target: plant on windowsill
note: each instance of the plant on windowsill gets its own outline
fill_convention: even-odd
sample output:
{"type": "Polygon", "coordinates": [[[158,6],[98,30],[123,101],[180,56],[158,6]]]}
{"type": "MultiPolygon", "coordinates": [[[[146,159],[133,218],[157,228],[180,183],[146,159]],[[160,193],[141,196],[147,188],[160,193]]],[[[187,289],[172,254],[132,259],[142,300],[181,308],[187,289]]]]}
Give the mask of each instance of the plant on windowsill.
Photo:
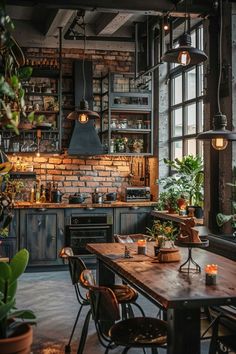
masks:
{"type": "Polygon", "coordinates": [[[178,199],[183,194],[189,201],[189,206],[193,206],[195,209],[195,216],[201,219],[202,215],[202,210],[204,197],[203,192],[204,181],[203,166],[203,162],[200,156],[187,155],[181,160],[177,158],[173,160],[164,159],[165,164],[169,166],[173,170],[176,172],[175,174],[166,178],[163,178],[158,182],[163,185],[163,189],[166,190],[172,189],[179,193],[178,199]]]}
{"type": "Polygon", "coordinates": [[[1,353],[13,354],[19,352],[30,353],[30,349],[32,342],[32,327],[28,324],[34,324],[36,318],[34,314],[31,310],[19,310],[15,309],[17,284],[18,279],[25,270],[28,263],[29,255],[28,251],[25,249],[18,251],[9,263],[0,262],[0,343],[1,353]]]}

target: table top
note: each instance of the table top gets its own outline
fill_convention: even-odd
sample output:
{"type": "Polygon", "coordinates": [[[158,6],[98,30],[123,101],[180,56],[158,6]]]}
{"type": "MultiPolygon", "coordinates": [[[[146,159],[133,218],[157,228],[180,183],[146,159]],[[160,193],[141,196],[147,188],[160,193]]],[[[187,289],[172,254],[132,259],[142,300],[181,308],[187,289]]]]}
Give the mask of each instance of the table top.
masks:
{"type": "Polygon", "coordinates": [[[146,255],[137,255],[137,244],[103,243],[91,244],[87,244],[87,249],[92,253],[96,254],[98,259],[104,263],[112,270],[140,290],[148,297],[166,308],[190,308],[204,306],[230,304],[236,304],[236,263],[226,258],[209,252],[204,249],[200,249],[196,248],[192,250],[192,257],[202,268],[202,273],[183,273],[179,272],[179,267],[188,257],[188,248],[179,248],[181,258],[180,262],[160,263],[154,258],[154,243],[148,242],[146,255]],[[205,273],[204,269],[207,264],[218,264],[217,285],[205,285],[205,273]],[[132,258],[124,258],[124,252],[125,244],[130,251],[132,258]]]}

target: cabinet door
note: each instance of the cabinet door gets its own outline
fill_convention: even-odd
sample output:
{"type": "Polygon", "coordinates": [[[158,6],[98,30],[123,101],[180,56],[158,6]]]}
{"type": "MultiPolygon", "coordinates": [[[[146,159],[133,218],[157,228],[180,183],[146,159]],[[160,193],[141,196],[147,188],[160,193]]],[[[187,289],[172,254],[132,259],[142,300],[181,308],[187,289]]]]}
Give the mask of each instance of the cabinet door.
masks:
{"type": "Polygon", "coordinates": [[[128,208],[118,208],[114,209],[115,217],[115,219],[114,232],[119,234],[142,233],[146,233],[146,227],[149,226],[151,218],[150,214],[152,209],[151,207],[144,207],[132,206],[128,208]]]}
{"type": "Polygon", "coordinates": [[[12,221],[9,226],[9,232],[8,237],[4,238],[0,237],[0,256],[12,258],[18,250],[18,240],[19,214],[19,210],[14,210],[14,216],[12,221]]]}
{"type": "Polygon", "coordinates": [[[32,209],[30,210],[24,210],[20,211],[20,239],[21,247],[27,248],[30,254],[30,265],[47,265],[60,264],[62,263],[58,256],[60,250],[64,243],[64,211],[57,209],[32,209]]]}

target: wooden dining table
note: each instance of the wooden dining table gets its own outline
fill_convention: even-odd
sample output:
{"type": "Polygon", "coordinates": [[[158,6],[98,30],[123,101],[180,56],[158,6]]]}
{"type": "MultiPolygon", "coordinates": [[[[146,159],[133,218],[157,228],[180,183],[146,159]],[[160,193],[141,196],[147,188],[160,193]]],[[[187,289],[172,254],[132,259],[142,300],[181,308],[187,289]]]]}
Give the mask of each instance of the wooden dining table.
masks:
{"type": "Polygon", "coordinates": [[[160,263],[154,256],[154,244],[148,241],[147,251],[145,255],[137,254],[137,244],[103,243],[87,244],[87,250],[97,256],[97,281],[99,285],[109,286],[115,283],[115,273],[136,289],[155,304],[162,307],[166,311],[168,327],[167,354],[201,354],[200,343],[200,326],[201,308],[216,305],[236,305],[236,263],[229,259],[209,252],[205,249],[196,248],[192,249],[192,258],[198,263],[201,268],[201,272],[180,272],[179,267],[188,258],[188,248],[179,247],[181,260],[177,262],[160,263]],[[216,285],[205,285],[205,266],[208,264],[218,264],[218,273],[216,277],[216,285]],[[130,252],[131,258],[124,258],[126,245],[130,252]]]}

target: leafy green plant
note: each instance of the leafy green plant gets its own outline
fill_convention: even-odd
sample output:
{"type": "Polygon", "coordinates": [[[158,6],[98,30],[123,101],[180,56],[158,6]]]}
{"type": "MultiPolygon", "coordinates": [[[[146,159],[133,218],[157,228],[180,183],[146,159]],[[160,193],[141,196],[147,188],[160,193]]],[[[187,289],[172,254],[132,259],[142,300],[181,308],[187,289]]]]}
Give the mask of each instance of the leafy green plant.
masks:
{"type": "Polygon", "coordinates": [[[16,330],[23,321],[34,323],[36,318],[34,314],[31,310],[17,310],[15,307],[16,299],[15,299],[17,288],[17,282],[20,275],[24,272],[29,260],[29,254],[26,249],[22,249],[13,257],[9,264],[4,262],[0,262],[0,338],[6,338],[14,336],[16,330]]]}
{"type": "Polygon", "coordinates": [[[12,36],[12,32],[14,29],[14,25],[10,18],[5,11],[4,5],[0,4],[0,67],[2,74],[0,74],[0,121],[2,126],[13,130],[18,134],[18,127],[21,116],[26,117],[24,95],[25,93],[21,83],[24,80],[28,80],[32,73],[32,67],[23,67],[25,61],[24,59],[24,55],[19,46],[12,36]]]}
{"type": "Polygon", "coordinates": [[[187,155],[181,160],[177,158],[173,160],[164,159],[165,164],[169,166],[176,172],[173,176],[167,177],[164,181],[164,189],[173,188],[179,191],[180,194],[188,194],[188,197],[190,205],[195,205],[202,206],[204,198],[203,189],[204,183],[203,162],[200,156],[187,155]]]}

